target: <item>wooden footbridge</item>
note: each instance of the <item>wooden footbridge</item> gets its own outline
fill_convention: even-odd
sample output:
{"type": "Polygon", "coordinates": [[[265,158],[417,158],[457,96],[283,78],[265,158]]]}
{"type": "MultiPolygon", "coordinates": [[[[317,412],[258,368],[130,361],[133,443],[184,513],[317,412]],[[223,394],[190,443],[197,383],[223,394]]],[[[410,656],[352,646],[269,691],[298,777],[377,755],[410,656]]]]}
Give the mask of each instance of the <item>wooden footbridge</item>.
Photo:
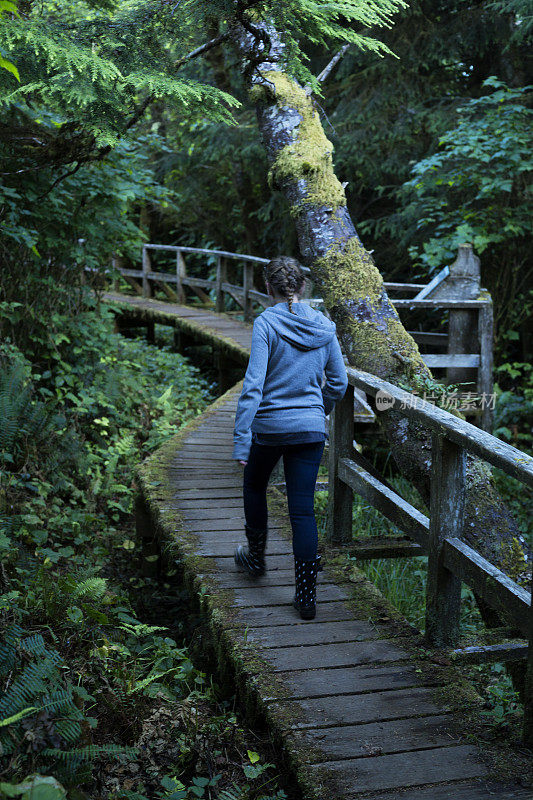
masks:
{"type": "MultiPolygon", "coordinates": [[[[339,546],[326,552],[326,567],[319,577],[317,619],[303,623],[291,606],[294,581],[290,526],[282,493],[273,488],[269,497],[268,573],[256,580],[236,570],[232,556],[235,546],[243,540],[242,467],[231,459],[234,415],[242,383],[235,384],[136,470],[140,490],[136,511],[138,532],[145,552],[178,559],[185,582],[203,611],[222,672],[230,676],[246,706],[270,725],[304,798],[342,800],[475,800],[531,798],[527,776],[533,732],[533,661],[530,647],[523,745],[510,752],[491,745],[480,724],[480,699],[462,675],[461,660],[526,660],[532,633],[531,595],[461,542],[461,511],[464,494],[464,452],[469,450],[527,484],[533,485],[533,460],[476,427],[427,402],[406,404],[407,393],[366,373],[349,368],[349,390],[330,421],[329,480],[330,518],[343,527],[341,539],[350,539],[353,492],[359,492],[409,536],[410,552],[428,553],[427,635],[425,639],[402,619],[357,568],[347,564],[339,546]],[[358,463],[354,442],[354,388],[372,397],[379,388],[388,390],[395,405],[433,430],[434,458],[431,511],[429,520],[358,463]],[[511,637],[502,643],[466,648],[456,647],[461,581],[465,581],[508,619],[511,637]]],[[[221,369],[231,361],[244,365],[250,352],[251,326],[228,315],[201,307],[106,291],[101,297],[116,310],[118,324],[144,324],[152,336],[154,323],[173,324],[177,335],[213,345],[221,369]]],[[[389,541],[387,554],[398,558],[406,552],[389,541]]]]}

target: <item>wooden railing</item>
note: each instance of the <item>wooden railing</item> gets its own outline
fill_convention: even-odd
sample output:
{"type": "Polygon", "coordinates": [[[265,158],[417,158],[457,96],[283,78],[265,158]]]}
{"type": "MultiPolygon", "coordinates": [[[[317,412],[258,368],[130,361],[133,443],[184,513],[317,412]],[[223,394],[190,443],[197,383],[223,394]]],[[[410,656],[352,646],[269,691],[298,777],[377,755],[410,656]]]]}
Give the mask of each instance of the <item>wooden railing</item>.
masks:
{"type": "MultiPolygon", "coordinates": [[[[329,451],[328,540],[335,545],[349,545],[352,541],[352,509],[354,492],[360,495],[391,521],[412,541],[415,548],[410,554],[427,554],[426,617],[425,635],[430,646],[453,648],[459,637],[461,583],[465,582],[510,625],[507,638],[516,637],[516,631],[526,640],[451,650],[455,656],[474,661],[504,661],[528,658],[526,704],[524,731],[526,740],[533,744],[533,618],[530,593],[520,586],[463,541],[463,522],[465,502],[465,454],[472,453],[528,486],[533,488],[533,458],[443,409],[375,376],[350,367],[347,371],[349,382],[347,392],[331,414],[329,429],[329,451]],[[354,445],[353,399],[355,387],[374,397],[380,396],[382,409],[393,408],[407,419],[415,421],[432,432],[432,462],[430,482],[430,513],[429,518],[403,499],[359,454],[354,445]]],[[[395,553],[392,538],[387,556],[406,555],[402,548],[395,553]]]]}
{"type": "MultiPolygon", "coordinates": [[[[493,389],[492,366],[493,312],[490,295],[479,289],[479,263],[468,246],[460,246],[457,260],[449,267],[445,267],[429,284],[384,282],[385,289],[390,293],[400,292],[414,297],[390,299],[399,312],[417,310],[447,310],[449,315],[449,332],[408,331],[418,345],[444,350],[423,354],[424,361],[431,370],[447,370],[448,379],[454,382],[468,381],[477,390],[477,397],[491,397],[493,389]]],[[[142,270],[126,269],[115,266],[137,293],[145,297],[153,296],[155,287],[160,288],[169,299],[183,304],[187,302],[186,287],[203,302],[214,304],[215,311],[225,312],[225,297],[230,296],[241,310],[246,321],[252,321],[257,309],[262,310],[272,303],[267,294],[257,289],[256,268],[268,264],[268,259],[225,251],[172,245],[144,244],[142,251],[142,270]],[[188,274],[185,257],[189,255],[197,255],[215,258],[216,270],[214,277],[199,277],[188,274]],[[151,253],[166,252],[172,255],[175,265],[173,273],[152,269],[151,253]],[[243,269],[240,283],[228,282],[228,267],[230,263],[243,269]],[[214,298],[207,293],[213,291],[214,298]]],[[[487,403],[468,412],[479,417],[481,426],[486,431],[492,430],[492,404],[487,403]]],[[[324,303],[320,297],[311,297],[313,286],[309,279],[304,300],[317,307],[324,303]]],[[[374,418],[362,402],[355,405],[361,420],[374,418]]],[[[304,267],[308,277],[311,271],[304,267]]]]}
{"type": "MultiPolygon", "coordinates": [[[[268,264],[268,259],[225,251],[181,246],[145,244],[142,251],[142,270],[118,268],[122,276],[128,279],[132,286],[142,295],[148,297],[152,295],[151,281],[162,289],[168,295],[168,284],[176,285],[176,292],[172,292],[172,298],[180,302],[186,302],[184,287],[189,287],[204,301],[212,302],[210,298],[203,289],[215,289],[215,307],[217,311],[224,311],[224,295],[229,294],[241,308],[246,321],[252,321],[254,314],[252,305],[254,301],[264,308],[272,304],[269,296],[255,288],[256,284],[254,268],[268,264]],[[197,254],[216,257],[216,277],[212,279],[188,276],[184,254],[197,254]],[[176,268],[174,273],[152,270],[150,251],[165,251],[175,254],[176,268]],[[240,262],[242,266],[242,284],[234,284],[227,282],[227,273],[228,261],[240,262]],[[135,280],[140,278],[140,283],[135,280]]],[[[385,282],[385,289],[418,293],[426,288],[426,284],[385,282]]],[[[323,299],[306,297],[307,301],[317,305],[323,304],[323,299]]],[[[309,275],[309,268],[303,267],[304,272],[309,275]]],[[[423,307],[433,307],[430,302],[423,307]]]]}

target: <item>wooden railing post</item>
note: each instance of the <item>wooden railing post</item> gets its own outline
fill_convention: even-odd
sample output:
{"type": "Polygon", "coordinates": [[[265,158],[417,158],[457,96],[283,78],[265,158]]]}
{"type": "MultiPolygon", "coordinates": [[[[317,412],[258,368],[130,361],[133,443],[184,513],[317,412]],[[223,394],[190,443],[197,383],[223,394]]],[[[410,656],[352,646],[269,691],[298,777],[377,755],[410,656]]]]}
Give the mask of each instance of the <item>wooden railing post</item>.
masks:
{"type": "Polygon", "coordinates": [[[216,291],[215,310],[218,312],[222,312],[225,310],[224,295],[222,284],[227,282],[227,262],[222,256],[218,256],[217,259],[216,284],[216,291]]]}
{"type": "Polygon", "coordinates": [[[184,259],[181,250],[177,250],[176,255],[176,267],[177,289],[176,291],[177,295],[179,304],[185,304],[186,300],[185,294],[182,282],[182,278],[185,276],[186,272],[184,259]]]}
{"type": "Polygon", "coordinates": [[[524,710],[523,733],[523,738],[526,745],[533,748],[533,576],[532,574],[531,585],[531,596],[532,600],[529,612],[529,630],[528,655],[524,693],[524,710]]]}
{"type": "Polygon", "coordinates": [[[327,538],[329,542],[334,544],[348,542],[352,539],[352,522],[353,490],[345,483],[338,478],[338,462],[340,458],[351,457],[353,447],[354,425],[354,389],[350,383],[343,398],[338,402],[330,415],[329,434],[328,485],[328,509],[327,538]]]}
{"type": "Polygon", "coordinates": [[[147,276],[151,269],[151,264],[148,249],[143,246],[142,255],[142,291],[143,297],[151,297],[152,293],[150,284],[149,280],[147,276]]]}
{"type": "Polygon", "coordinates": [[[453,645],[457,640],[459,632],[461,593],[461,581],[443,565],[443,541],[447,538],[462,538],[465,498],[465,453],[462,447],[452,442],[435,431],[432,436],[432,456],[431,489],[426,598],[426,638],[431,645],[441,647],[453,645]]]}
{"type": "Polygon", "coordinates": [[[249,295],[249,290],[253,288],[253,263],[245,261],[244,263],[243,282],[243,295],[244,293],[243,302],[244,318],[248,323],[252,318],[252,304],[249,295]]]}
{"type": "Polygon", "coordinates": [[[478,393],[481,397],[482,407],[481,424],[482,430],[492,433],[493,421],[492,395],[493,389],[493,309],[491,301],[479,309],[478,324],[478,332],[480,351],[480,365],[478,373],[478,393]]]}

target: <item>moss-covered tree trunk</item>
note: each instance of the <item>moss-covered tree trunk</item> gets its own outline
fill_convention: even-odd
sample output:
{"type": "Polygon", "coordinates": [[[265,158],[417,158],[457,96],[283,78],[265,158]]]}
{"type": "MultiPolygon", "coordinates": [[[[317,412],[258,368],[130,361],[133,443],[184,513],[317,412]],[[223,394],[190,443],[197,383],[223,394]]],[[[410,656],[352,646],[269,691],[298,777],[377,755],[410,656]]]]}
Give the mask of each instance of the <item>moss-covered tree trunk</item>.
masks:
{"type": "MultiPolygon", "coordinates": [[[[412,390],[420,389],[421,379],[431,377],[415,342],[405,329],[385,290],[383,279],[372,258],[361,243],[347,209],[344,189],[334,172],[332,158],[333,146],[326,136],[309,92],[283,71],[283,45],[276,31],[263,23],[253,22],[270,38],[270,49],[253,33],[241,27],[234,30],[234,41],[249,77],[249,95],[256,107],[259,128],[270,166],[269,178],[272,186],[282,191],[290,203],[302,255],[337,327],[337,332],[350,364],[394,383],[401,382],[412,390]]],[[[492,562],[510,572],[510,554],[516,552],[517,527],[495,489],[489,467],[475,458],[469,458],[467,466],[467,501],[464,540],[492,562]]],[[[424,498],[428,500],[431,459],[431,439],[426,429],[393,411],[378,414],[378,421],[384,428],[399,470],[416,485],[424,498]]],[[[525,561],[518,556],[514,578],[524,571],[525,561]]],[[[483,609],[489,623],[495,621],[488,609],[483,609]]]]}

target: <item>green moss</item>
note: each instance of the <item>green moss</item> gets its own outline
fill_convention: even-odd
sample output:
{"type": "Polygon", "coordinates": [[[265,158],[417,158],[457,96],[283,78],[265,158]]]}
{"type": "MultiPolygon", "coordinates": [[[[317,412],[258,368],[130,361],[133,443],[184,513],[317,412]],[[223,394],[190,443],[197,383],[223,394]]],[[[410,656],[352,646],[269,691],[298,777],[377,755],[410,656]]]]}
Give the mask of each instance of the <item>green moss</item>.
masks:
{"type": "Polygon", "coordinates": [[[276,103],[281,107],[288,107],[297,111],[301,118],[300,122],[293,130],[294,140],[279,151],[269,171],[269,185],[281,186],[287,182],[296,182],[303,179],[306,183],[305,204],[324,206],[335,210],[347,204],[344,189],[334,173],[332,158],[333,146],[326,136],[311,97],[293,80],[284,73],[277,71],[267,71],[262,74],[270,83],[262,86],[254,86],[251,92],[251,99],[255,102],[269,98],[274,95],[276,103]]]}
{"type": "Polygon", "coordinates": [[[528,588],[530,579],[530,570],[524,549],[517,538],[513,537],[511,542],[501,542],[501,558],[499,564],[499,568],[509,576],[514,581],[525,588],[528,588]]]}
{"type": "Polygon", "coordinates": [[[396,380],[401,376],[409,382],[417,373],[430,375],[414,340],[405,330],[396,311],[386,296],[382,278],[370,255],[355,236],[347,240],[334,242],[324,256],[316,260],[314,266],[326,305],[342,324],[342,337],[351,363],[381,377],[396,380]]]}
{"type": "MultiPolygon", "coordinates": [[[[133,319],[141,323],[152,322],[172,326],[201,342],[211,346],[229,358],[234,360],[238,363],[246,365],[249,357],[249,350],[241,345],[230,337],[223,336],[220,332],[204,323],[199,324],[189,319],[181,317],[177,314],[167,310],[164,306],[168,306],[168,301],[161,301],[150,298],[145,300],[147,306],[131,305],[126,298],[122,301],[114,300],[109,305],[111,309],[120,313],[125,310],[129,319],[133,319]]],[[[227,322],[227,315],[209,310],[209,315],[227,322]]]]}

